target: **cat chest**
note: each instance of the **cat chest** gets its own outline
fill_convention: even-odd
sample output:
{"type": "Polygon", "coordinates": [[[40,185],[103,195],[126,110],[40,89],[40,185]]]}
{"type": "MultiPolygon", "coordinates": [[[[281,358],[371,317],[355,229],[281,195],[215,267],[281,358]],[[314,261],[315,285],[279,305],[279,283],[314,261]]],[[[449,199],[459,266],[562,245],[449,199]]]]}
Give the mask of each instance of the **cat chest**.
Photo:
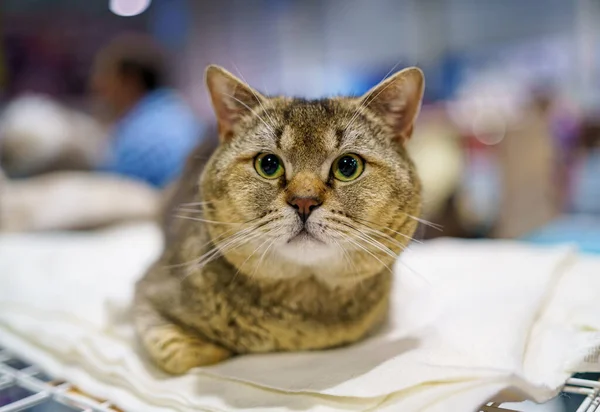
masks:
{"type": "Polygon", "coordinates": [[[388,299],[384,297],[371,305],[366,305],[362,308],[348,308],[348,310],[312,312],[301,306],[292,307],[245,300],[231,300],[231,296],[207,294],[201,299],[195,299],[186,312],[184,321],[208,338],[238,353],[255,352],[289,351],[319,349],[342,345],[360,339],[384,318],[387,312],[388,299]]]}

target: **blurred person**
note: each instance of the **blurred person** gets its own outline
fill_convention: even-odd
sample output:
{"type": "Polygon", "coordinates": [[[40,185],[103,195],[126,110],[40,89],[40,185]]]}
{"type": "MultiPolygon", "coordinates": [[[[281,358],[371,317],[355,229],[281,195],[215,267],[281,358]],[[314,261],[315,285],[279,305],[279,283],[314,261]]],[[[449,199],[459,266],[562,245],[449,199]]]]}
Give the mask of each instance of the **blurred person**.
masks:
{"type": "Polygon", "coordinates": [[[112,135],[107,157],[100,166],[99,170],[140,180],[159,188],[166,186],[177,178],[182,171],[187,156],[199,142],[203,127],[186,104],[169,85],[168,62],[165,54],[153,41],[143,36],[131,35],[115,39],[98,54],[93,70],[91,82],[93,92],[108,114],[109,120],[113,122],[112,135]]]}
{"type": "MultiPolygon", "coordinates": [[[[161,49],[146,38],[129,36],[115,40],[100,52],[95,63],[92,78],[93,91],[103,105],[112,123],[109,133],[107,154],[92,168],[105,173],[76,172],[55,172],[20,180],[3,179],[0,186],[0,231],[25,231],[62,230],[96,228],[123,221],[169,219],[168,213],[161,211],[177,199],[176,180],[184,168],[189,155],[196,148],[193,159],[210,154],[215,145],[214,139],[202,138],[203,127],[197,120],[191,110],[168,84],[166,61],[161,49]]],[[[55,126],[54,135],[64,129],[55,126]]]]}
{"type": "MultiPolygon", "coordinates": [[[[131,179],[116,174],[94,173],[87,171],[58,171],[22,179],[7,179],[0,166],[0,232],[36,232],[54,230],[69,230],[96,229],[119,223],[135,221],[155,221],[163,227],[167,240],[173,235],[169,225],[176,217],[173,211],[177,209],[182,202],[185,194],[192,190],[196,182],[192,179],[176,182],[163,189],[154,187],[143,181],[131,179]]],[[[217,131],[207,135],[189,156],[184,168],[188,174],[200,175],[205,162],[199,160],[207,160],[218,146],[217,131]]]]}
{"type": "Polygon", "coordinates": [[[521,237],[551,222],[561,213],[561,189],[557,181],[561,174],[557,173],[558,157],[550,125],[550,116],[551,99],[544,94],[536,93],[530,105],[523,110],[523,117],[518,127],[507,131],[504,137],[496,146],[502,178],[502,194],[500,204],[500,216],[496,223],[495,236],[502,238],[516,238],[521,237]]]}

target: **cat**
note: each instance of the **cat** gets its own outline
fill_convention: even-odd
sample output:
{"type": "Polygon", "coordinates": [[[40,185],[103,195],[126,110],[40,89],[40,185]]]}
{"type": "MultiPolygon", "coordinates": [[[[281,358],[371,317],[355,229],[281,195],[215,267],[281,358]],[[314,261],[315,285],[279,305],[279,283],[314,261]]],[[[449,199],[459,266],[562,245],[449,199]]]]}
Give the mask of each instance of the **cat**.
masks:
{"type": "Polygon", "coordinates": [[[386,320],[392,276],[391,268],[398,254],[406,248],[416,228],[421,206],[421,184],[405,147],[419,112],[424,89],[424,76],[419,68],[407,68],[386,79],[360,98],[342,97],[314,100],[264,96],[221,67],[209,65],[204,76],[218,124],[218,146],[210,158],[191,156],[173,204],[179,204],[172,219],[167,219],[167,243],[161,256],[136,285],[133,314],[136,332],[145,351],[158,367],[171,374],[182,374],[195,367],[214,364],[239,354],[324,349],[342,346],[364,338],[386,320]]]}

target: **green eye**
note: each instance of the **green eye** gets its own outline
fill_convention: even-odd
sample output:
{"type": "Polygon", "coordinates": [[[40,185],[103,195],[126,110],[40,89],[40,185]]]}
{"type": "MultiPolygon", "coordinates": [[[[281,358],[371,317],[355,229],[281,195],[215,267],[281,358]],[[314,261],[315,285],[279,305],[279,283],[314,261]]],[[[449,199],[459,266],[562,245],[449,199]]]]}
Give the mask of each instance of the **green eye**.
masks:
{"type": "Polygon", "coordinates": [[[335,178],[341,181],[347,182],[354,180],[359,177],[362,173],[364,169],[364,162],[358,155],[352,154],[345,154],[336,159],[332,166],[332,170],[335,178]]]}
{"type": "Polygon", "coordinates": [[[276,179],[280,177],[284,174],[284,169],[280,158],[274,154],[268,153],[264,153],[259,155],[255,158],[254,165],[255,169],[260,176],[267,179],[276,179]]]}

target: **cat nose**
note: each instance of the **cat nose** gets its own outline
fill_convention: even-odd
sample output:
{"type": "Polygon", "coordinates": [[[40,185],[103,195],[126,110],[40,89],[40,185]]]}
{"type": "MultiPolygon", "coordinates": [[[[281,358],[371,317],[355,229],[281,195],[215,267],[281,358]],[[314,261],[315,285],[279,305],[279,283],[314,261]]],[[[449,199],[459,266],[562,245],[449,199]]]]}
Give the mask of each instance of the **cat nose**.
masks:
{"type": "Polygon", "coordinates": [[[297,210],[298,214],[304,223],[306,222],[308,218],[312,211],[319,207],[322,203],[318,198],[312,197],[292,197],[288,202],[291,206],[297,210]]]}

